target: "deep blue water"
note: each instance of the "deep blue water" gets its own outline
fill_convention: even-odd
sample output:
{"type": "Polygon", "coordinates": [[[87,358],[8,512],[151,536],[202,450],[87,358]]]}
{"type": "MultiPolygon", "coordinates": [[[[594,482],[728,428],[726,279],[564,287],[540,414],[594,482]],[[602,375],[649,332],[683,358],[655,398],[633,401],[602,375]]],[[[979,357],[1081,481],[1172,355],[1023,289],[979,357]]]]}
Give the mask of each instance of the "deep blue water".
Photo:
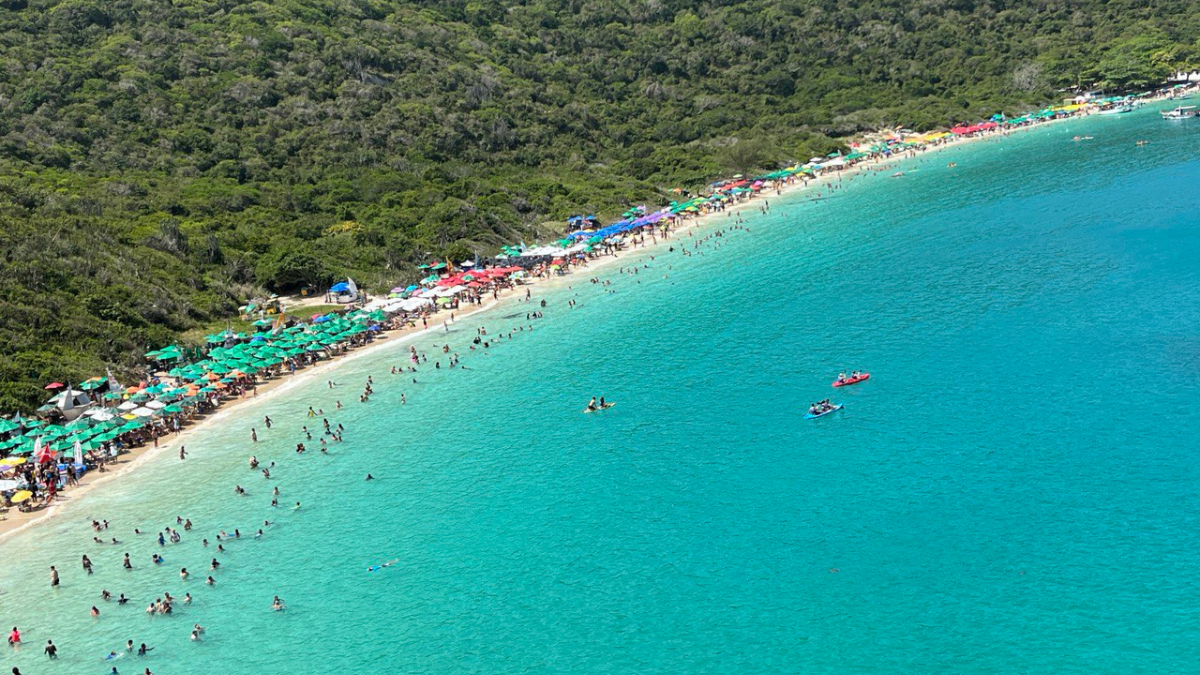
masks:
{"type": "Polygon", "coordinates": [[[182,464],[169,453],[74,505],[60,519],[0,544],[0,623],[25,629],[27,646],[0,659],[27,674],[109,672],[101,656],[130,639],[157,647],[148,658],[123,657],[120,672],[184,675],[207,673],[1189,673],[1200,656],[1200,473],[1194,458],[1200,436],[1200,123],[1167,123],[1148,111],[1072,122],[907,160],[902,179],[885,172],[856,177],[818,202],[803,194],[772,200],[770,215],[749,212],[747,227],[703,243],[690,258],[659,248],[635,277],[605,267],[603,290],[577,274],[570,289],[544,290],[546,319],[526,322],[531,305],[511,304],[415,342],[431,359],[412,382],[387,370],[405,361],[406,344],[385,347],[225,417],[208,433],[188,441],[191,458],[182,464]],[[296,456],[309,404],[346,426],[346,442],[296,456]],[[248,536],[265,517],[276,520],[263,539],[229,542],[215,588],[200,583],[212,554],[198,540],[237,527],[248,536]],[[148,562],[157,545],[131,528],[159,530],[179,513],[198,524],[157,569],[148,562]],[[163,591],[197,597],[175,617],[148,617],[141,610],[163,591]],[[496,332],[533,324],[482,354],[466,350],[477,326],[496,332]],[[815,422],[800,419],[808,403],[829,396],[846,410],[815,422]],[[96,546],[86,522],[108,517],[122,546],[96,546]],[[871,381],[836,391],[828,386],[839,370],[869,369],[871,381]],[[433,370],[443,342],[462,355],[466,371],[433,370]],[[270,482],[245,467],[250,453],[278,463],[270,482]],[[588,398],[601,393],[619,405],[599,415],[580,414],[588,398]],[[135,598],[126,608],[98,600],[101,587],[135,598]],[[62,647],[59,662],[45,662],[39,647],[49,637],[62,647]],[[301,500],[300,511],[269,507],[273,484],[285,505],[301,500]],[[368,405],[356,402],[368,374],[377,393],[368,405]],[[64,570],[62,587],[48,589],[48,565],[64,570]],[[204,643],[187,640],[194,621],[209,628],[204,643]],[[78,570],[82,552],[98,564],[94,578],[78,570]],[[275,593],[290,605],[282,614],[268,610],[275,593]],[[397,565],[369,574],[366,566],[394,558],[397,565]],[[127,549],[138,569],[119,569],[127,549]]]}

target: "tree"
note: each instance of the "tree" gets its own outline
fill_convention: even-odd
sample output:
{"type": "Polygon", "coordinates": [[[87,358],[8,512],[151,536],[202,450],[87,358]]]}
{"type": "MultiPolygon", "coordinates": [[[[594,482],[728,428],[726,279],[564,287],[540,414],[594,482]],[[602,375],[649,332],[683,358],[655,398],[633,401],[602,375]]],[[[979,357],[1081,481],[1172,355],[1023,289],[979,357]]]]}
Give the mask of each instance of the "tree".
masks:
{"type": "Polygon", "coordinates": [[[256,281],[274,291],[287,292],[327,282],[330,275],[321,259],[315,255],[298,247],[288,248],[278,247],[260,258],[255,268],[256,281]]]}

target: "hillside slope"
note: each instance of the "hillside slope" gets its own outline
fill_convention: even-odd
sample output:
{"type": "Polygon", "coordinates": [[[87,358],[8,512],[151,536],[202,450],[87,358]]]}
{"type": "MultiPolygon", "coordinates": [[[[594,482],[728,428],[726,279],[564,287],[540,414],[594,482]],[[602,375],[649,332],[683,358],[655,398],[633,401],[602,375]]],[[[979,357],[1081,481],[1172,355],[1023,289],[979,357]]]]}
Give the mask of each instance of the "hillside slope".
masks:
{"type": "Polygon", "coordinates": [[[576,212],[613,213],[676,185],[694,185],[724,170],[765,167],[835,148],[839,136],[889,123],[929,128],[953,120],[975,120],[1059,97],[1058,90],[1071,84],[1129,86],[1156,82],[1173,66],[1196,63],[1200,0],[865,1],[797,0],[530,0],[525,2],[332,0],[253,2],[190,0],[3,0],[0,6],[0,187],[0,410],[33,404],[45,379],[71,380],[97,372],[105,362],[130,366],[146,346],[163,345],[184,329],[230,313],[257,288],[284,290],[350,273],[369,285],[388,287],[415,274],[411,264],[429,255],[462,256],[535,235],[540,224],[576,212]]]}

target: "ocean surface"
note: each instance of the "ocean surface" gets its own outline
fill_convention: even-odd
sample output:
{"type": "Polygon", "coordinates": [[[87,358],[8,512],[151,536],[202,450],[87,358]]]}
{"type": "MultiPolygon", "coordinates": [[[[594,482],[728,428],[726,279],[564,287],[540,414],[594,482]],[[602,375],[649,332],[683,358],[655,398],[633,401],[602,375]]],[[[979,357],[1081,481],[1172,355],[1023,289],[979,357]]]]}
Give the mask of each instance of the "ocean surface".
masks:
{"type": "Polygon", "coordinates": [[[584,271],[556,289],[537,289],[546,318],[526,321],[535,304],[511,302],[413,342],[429,359],[416,375],[388,373],[407,362],[407,344],[398,340],[239,410],[189,440],[186,462],[169,452],[71,505],[55,520],[0,543],[0,628],[22,627],[26,645],[0,648],[0,667],[32,675],[154,671],[155,675],[385,673],[596,674],[761,673],[1195,673],[1200,645],[1200,122],[1163,122],[1156,106],[1133,114],[1073,121],[921,156],[814,193],[771,199],[769,215],[748,210],[746,227],[699,245],[637,254],[599,272],[612,286],[591,285],[584,271]],[[311,404],[345,427],[345,441],[318,453],[321,420],[304,415],[311,404]],[[147,616],[144,607],[164,592],[196,598],[171,616],[147,616]],[[196,523],[181,543],[159,547],[153,537],[179,515],[196,523]],[[826,397],[847,406],[816,422],[801,419],[809,403],[826,397]],[[101,660],[129,639],[155,647],[149,656],[101,660]],[[118,546],[93,544],[90,518],[108,518],[118,546]],[[487,349],[467,349],[480,325],[489,337],[527,326],[487,349]],[[833,390],[838,371],[869,370],[865,384],[833,390]],[[580,414],[593,394],[619,403],[601,414],[580,414]],[[250,454],[275,465],[270,481],[246,466],[250,454]],[[244,535],[215,554],[216,535],[236,528],[244,535]],[[442,344],[460,354],[465,369],[447,370],[442,344]],[[102,588],[133,598],[125,607],[98,599],[102,588]],[[61,658],[51,663],[40,652],[47,638],[59,645],[61,658]],[[202,583],[214,554],[221,562],[213,588],[202,583]],[[369,375],[376,393],[366,405],[357,399],[369,375]],[[193,622],[208,628],[204,642],[188,640],[193,622]],[[62,586],[49,588],[49,565],[62,570],[62,586]],[[94,577],[79,568],[84,553],[97,565],[94,577]],[[274,594],[288,603],[284,613],[269,610],[274,594]]]}

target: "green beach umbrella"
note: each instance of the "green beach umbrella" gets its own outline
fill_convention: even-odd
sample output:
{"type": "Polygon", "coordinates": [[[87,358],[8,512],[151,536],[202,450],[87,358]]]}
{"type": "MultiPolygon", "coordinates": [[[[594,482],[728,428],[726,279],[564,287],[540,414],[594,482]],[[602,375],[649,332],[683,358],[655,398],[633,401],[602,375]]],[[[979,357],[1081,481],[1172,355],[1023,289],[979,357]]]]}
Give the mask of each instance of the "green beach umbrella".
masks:
{"type": "Polygon", "coordinates": [[[107,382],[107,378],[101,377],[95,377],[79,384],[78,388],[85,391],[90,391],[98,388],[102,386],[107,382]]]}
{"type": "Polygon", "coordinates": [[[56,438],[67,434],[68,430],[64,427],[57,425],[48,425],[40,432],[48,438],[56,438]]]}

